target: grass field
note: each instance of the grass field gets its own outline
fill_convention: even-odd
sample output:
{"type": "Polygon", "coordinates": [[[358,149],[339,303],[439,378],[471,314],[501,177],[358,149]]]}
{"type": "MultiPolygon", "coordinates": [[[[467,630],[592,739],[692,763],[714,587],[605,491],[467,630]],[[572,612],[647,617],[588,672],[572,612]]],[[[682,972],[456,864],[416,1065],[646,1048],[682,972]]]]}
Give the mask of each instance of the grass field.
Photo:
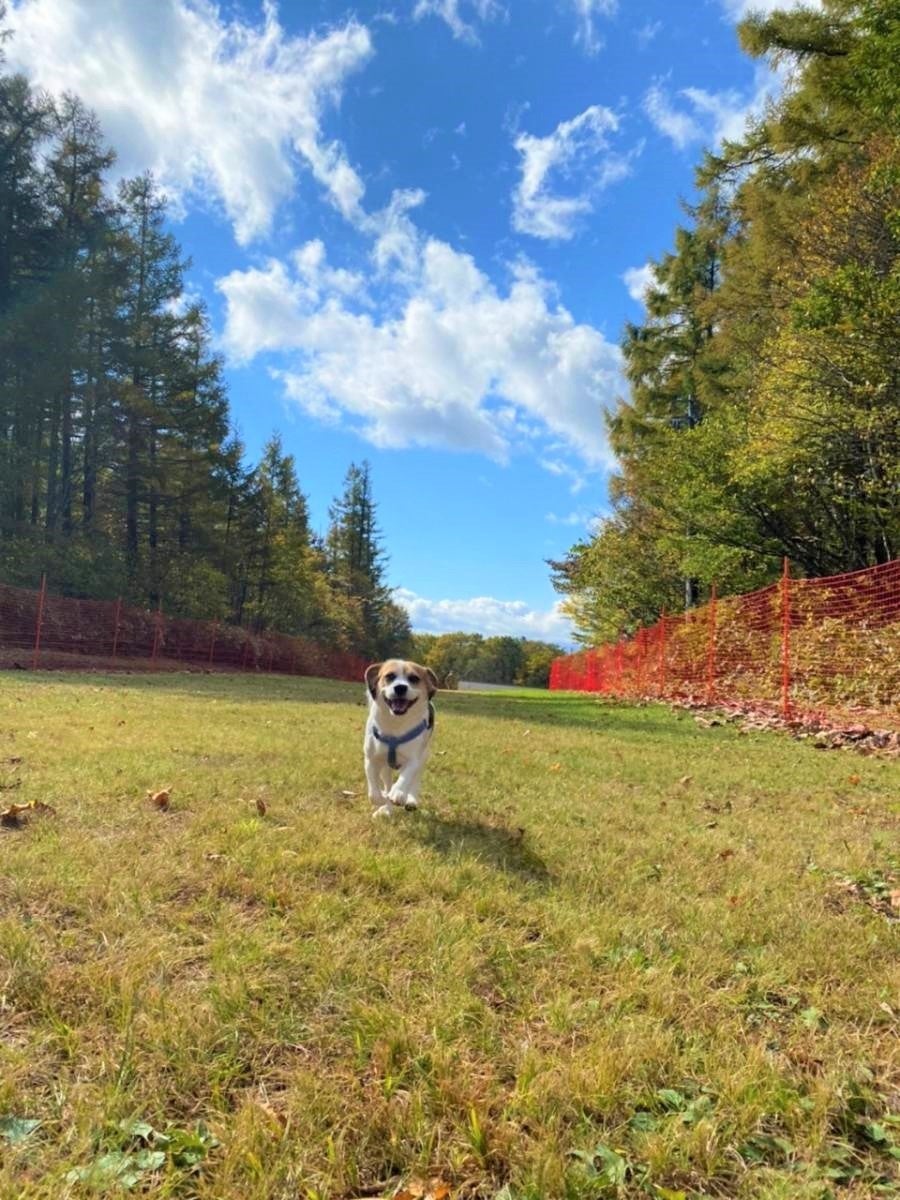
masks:
{"type": "Polygon", "coordinates": [[[0,676],[0,801],[44,800],[57,810],[0,834],[0,1197],[49,1200],[132,1187],[137,1193],[221,1200],[273,1200],[423,1195],[519,1200],[601,1197],[879,1197],[900,1187],[900,930],[887,897],[900,865],[900,765],[807,746],[778,735],[699,727],[690,715],[543,693],[440,695],[437,736],[419,812],[372,823],[361,774],[362,687],[307,680],[218,676],[34,677],[0,676]],[[172,785],[170,811],[153,810],[145,791],[172,785]]]}

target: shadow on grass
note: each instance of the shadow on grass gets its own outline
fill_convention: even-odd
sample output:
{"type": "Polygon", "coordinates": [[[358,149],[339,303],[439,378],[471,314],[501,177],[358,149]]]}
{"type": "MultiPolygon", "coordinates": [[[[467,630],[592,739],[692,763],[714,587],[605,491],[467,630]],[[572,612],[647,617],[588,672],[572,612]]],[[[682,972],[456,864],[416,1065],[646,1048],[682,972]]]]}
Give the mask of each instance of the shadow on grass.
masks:
{"type": "Polygon", "coordinates": [[[547,887],[554,880],[543,859],[527,845],[527,833],[520,829],[510,829],[479,822],[454,819],[435,814],[424,815],[424,820],[410,825],[411,833],[425,846],[443,855],[467,855],[484,863],[492,868],[547,887]]]}

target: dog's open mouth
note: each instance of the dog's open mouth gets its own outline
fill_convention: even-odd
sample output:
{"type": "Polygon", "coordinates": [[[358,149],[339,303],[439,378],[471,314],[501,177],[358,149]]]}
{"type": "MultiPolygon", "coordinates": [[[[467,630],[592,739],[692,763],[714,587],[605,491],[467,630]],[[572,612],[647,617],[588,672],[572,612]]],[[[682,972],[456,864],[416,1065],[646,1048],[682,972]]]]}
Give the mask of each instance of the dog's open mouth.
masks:
{"type": "Polygon", "coordinates": [[[405,714],[415,701],[406,697],[396,697],[387,699],[388,706],[393,714],[398,716],[405,714]]]}

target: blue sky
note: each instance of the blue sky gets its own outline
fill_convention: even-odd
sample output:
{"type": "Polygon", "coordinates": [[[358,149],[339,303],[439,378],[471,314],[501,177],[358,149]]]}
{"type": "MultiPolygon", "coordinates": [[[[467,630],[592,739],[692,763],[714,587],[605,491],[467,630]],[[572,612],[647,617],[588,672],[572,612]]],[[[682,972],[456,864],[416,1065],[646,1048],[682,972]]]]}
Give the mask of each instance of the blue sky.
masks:
{"type": "Polygon", "coordinates": [[[12,0],[10,61],[44,88],[75,91],[97,111],[124,174],[153,168],[171,198],[174,231],[192,260],[188,289],[206,301],[226,364],[233,413],[252,458],[273,428],[283,433],[320,529],[350,460],[370,459],[393,584],[420,629],[464,628],[567,639],[544,559],[561,555],[605,509],[609,459],[602,413],[623,390],[619,344],[624,322],[640,318],[646,263],[669,248],[703,148],[740,131],[778,82],[738,49],[734,24],[752,5],[742,0],[365,0],[360,3],[236,0],[12,0]]]}

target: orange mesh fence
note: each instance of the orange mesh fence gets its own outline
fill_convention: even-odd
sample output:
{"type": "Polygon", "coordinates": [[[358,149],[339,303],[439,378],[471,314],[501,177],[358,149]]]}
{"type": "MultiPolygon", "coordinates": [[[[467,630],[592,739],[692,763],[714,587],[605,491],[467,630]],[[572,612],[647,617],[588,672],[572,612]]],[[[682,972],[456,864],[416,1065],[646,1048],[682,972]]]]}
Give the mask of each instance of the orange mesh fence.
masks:
{"type": "Polygon", "coordinates": [[[366,664],[360,657],[306,639],[274,633],[257,634],[216,621],[207,622],[167,617],[163,614],[124,606],[120,601],[84,600],[52,595],[43,583],[39,592],[0,585],[0,648],[14,652],[14,664],[23,667],[86,665],[86,660],[113,666],[158,665],[167,661],[210,668],[275,672],[357,681],[362,680],[366,664]]]}
{"type": "Polygon", "coordinates": [[[783,714],[876,712],[898,723],[900,711],[900,559],[864,570],[825,578],[791,579],[787,561],[781,581],[754,592],[720,599],[714,591],[709,603],[677,616],[664,615],[652,626],[641,628],[632,638],[554,660],[550,676],[550,689],[583,691],[629,698],[649,697],[744,703],[779,709],[783,714]]]}

